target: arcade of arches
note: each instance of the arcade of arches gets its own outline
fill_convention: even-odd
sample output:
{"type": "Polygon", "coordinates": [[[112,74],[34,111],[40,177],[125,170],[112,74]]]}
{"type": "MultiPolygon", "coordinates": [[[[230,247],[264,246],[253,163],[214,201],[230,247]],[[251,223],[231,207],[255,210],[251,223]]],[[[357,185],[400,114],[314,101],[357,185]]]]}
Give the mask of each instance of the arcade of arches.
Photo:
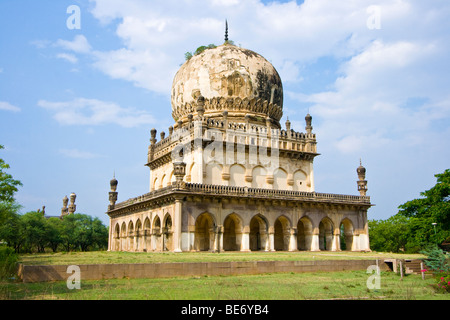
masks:
{"type": "MultiPolygon", "coordinates": [[[[204,212],[190,217],[193,223],[182,232],[183,246],[183,251],[209,251],[213,252],[230,251],[362,251],[369,250],[365,243],[366,239],[366,224],[358,228],[358,222],[355,214],[353,219],[339,215],[331,217],[326,214],[306,214],[294,220],[293,215],[285,214],[269,217],[259,213],[240,215],[234,212],[226,215],[220,222],[216,215],[204,212]]],[[[142,251],[146,252],[157,251],[174,251],[173,235],[175,231],[173,227],[171,214],[167,212],[162,214],[148,213],[134,219],[130,217],[122,221],[117,220],[113,226],[113,232],[110,251],[142,251]]]]}

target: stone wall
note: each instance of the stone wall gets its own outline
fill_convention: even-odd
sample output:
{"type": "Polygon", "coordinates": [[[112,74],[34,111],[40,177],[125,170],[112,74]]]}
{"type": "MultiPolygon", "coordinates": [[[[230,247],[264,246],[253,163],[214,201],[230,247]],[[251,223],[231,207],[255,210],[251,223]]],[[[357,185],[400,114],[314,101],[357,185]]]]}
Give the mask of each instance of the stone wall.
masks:
{"type": "MultiPolygon", "coordinates": [[[[118,279],[125,278],[159,278],[176,277],[232,275],[255,274],[285,272],[312,272],[323,271],[327,272],[357,270],[365,270],[368,266],[377,264],[377,260],[316,260],[314,261],[260,261],[238,262],[209,262],[187,263],[166,263],[144,264],[112,264],[78,265],[80,271],[81,281],[86,280],[118,279]]],[[[67,273],[69,265],[40,266],[19,265],[18,276],[24,282],[66,281],[72,273],[67,273]]],[[[379,265],[381,270],[390,270],[382,260],[379,260],[379,265]]]]}

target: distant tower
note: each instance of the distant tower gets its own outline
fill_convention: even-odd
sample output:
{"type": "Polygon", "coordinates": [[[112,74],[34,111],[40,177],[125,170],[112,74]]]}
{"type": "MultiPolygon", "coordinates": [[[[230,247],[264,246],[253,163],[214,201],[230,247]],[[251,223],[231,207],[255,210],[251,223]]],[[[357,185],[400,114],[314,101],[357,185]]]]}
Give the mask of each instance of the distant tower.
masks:
{"type": "Polygon", "coordinates": [[[309,134],[311,133],[313,128],[311,124],[312,124],[312,118],[310,114],[308,113],[306,117],[305,116],[306,126],[305,128],[307,133],[309,134]]]}
{"type": "Polygon", "coordinates": [[[75,193],[71,193],[70,198],[70,205],[68,207],[68,214],[74,214],[76,210],[75,199],[76,199],[76,195],[75,193]]]}
{"type": "Polygon", "coordinates": [[[108,206],[108,210],[113,210],[118,197],[118,192],[116,192],[117,188],[118,182],[115,178],[115,173],[114,176],[112,180],[110,180],[110,184],[111,190],[109,193],[109,197],[110,205],[108,206]]]}
{"type": "Polygon", "coordinates": [[[362,166],[361,159],[360,161],[360,165],[357,169],[357,172],[359,180],[357,181],[358,191],[359,191],[361,196],[366,196],[367,188],[367,180],[366,182],[365,177],[366,169],[362,166]]]}
{"type": "Polygon", "coordinates": [[[68,215],[68,204],[69,198],[68,200],[67,194],[63,199],[63,206],[61,210],[61,217],[68,215]]]}

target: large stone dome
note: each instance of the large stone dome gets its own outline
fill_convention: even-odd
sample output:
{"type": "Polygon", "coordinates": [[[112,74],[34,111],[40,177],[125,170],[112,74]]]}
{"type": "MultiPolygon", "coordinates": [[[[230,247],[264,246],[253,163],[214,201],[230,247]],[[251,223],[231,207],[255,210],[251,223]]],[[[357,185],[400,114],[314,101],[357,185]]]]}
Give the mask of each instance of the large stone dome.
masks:
{"type": "Polygon", "coordinates": [[[269,119],[278,126],[282,115],[283,93],[282,84],[279,74],[270,62],[260,55],[250,50],[244,49],[227,43],[215,48],[205,50],[200,54],[194,56],[181,66],[174,78],[171,95],[172,109],[172,114],[175,121],[186,121],[189,114],[195,115],[198,110],[203,110],[205,116],[211,117],[222,116],[225,110],[229,118],[242,119],[250,117],[264,122],[269,119]]]}

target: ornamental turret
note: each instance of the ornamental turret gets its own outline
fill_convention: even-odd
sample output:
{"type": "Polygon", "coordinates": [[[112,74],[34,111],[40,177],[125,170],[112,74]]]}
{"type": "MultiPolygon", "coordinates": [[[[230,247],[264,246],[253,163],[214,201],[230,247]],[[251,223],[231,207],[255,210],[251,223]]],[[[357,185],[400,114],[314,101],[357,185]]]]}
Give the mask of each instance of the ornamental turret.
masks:
{"type": "Polygon", "coordinates": [[[358,178],[359,180],[357,181],[358,191],[359,191],[361,196],[366,196],[366,193],[368,189],[367,186],[367,180],[366,182],[365,177],[366,169],[362,166],[361,159],[360,161],[360,165],[357,169],[358,178]]]}
{"type": "Polygon", "coordinates": [[[109,193],[109,197],[110,205],[108,206],[108,210],[112,210],[115,208],[115,204],[117,200],[118,196],[118,192],[116,192],[118,182],[115,178],[115,174],[112,180],[110,180],[110,186],[111,190],[109,193]]]}

